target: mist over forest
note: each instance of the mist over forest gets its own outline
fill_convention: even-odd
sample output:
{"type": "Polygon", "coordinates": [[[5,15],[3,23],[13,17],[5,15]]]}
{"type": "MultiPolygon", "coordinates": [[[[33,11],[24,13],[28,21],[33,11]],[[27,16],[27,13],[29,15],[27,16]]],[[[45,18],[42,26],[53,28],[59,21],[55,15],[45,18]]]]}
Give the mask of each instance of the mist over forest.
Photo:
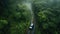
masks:
{"type": "Polygon", "coordinates": [[[0,0],[0,34],[60,34],[60,0],[0,0]],[[32,24],[34,25],[31,25],[32,24]]]}

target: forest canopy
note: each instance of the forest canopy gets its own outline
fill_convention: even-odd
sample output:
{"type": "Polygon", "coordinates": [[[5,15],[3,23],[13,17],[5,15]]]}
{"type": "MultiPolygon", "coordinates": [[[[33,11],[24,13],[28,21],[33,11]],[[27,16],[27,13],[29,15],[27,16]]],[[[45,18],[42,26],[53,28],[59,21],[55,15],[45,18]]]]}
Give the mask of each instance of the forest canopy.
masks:
{"type": "Polygon", "coordinates": [[[33,16],[34,18],[36,21],[35,20],[36,23],[34,33],[37,34],[60,34],[60,0],[0,0],[0,34],[27,34],[28,32],[28,28],[29,30],[30,23],[32,19],[33,16]],[[33,11],[34,17],[32,14],[33,11]]]}

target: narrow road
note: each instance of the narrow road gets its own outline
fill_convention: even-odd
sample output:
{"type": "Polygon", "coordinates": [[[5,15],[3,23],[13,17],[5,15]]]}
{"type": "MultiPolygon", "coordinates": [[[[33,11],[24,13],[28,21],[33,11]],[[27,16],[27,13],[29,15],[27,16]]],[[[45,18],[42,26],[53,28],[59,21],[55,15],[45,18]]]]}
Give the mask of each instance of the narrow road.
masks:
{"type": "Polygon", "coordinates": [[[35,31],[35,24],[36,22],[34,12],[32,11],[32,7],[31,10],[31,15],[32,19],[31,17],[31,22],[29,22],[34,24],[34,26],[32,30],[28,30],[28,34],[36,34],[34,33],[35,31]]]}
{"type": "Polygon", "coordinates": [[[34,13],[32,9],[32,2],[34,1],[30,0],[32,1],[26,0],[24,3],[27,7],[29,11],[31,14],[30,25],[30,27],[32,23],[34,25],[32,30],[31,31],[28,27],[27,34],[34,34],[35,30],[35,24],[36,20],[35,22],[35,17],[34,13]]]}
{"type": "Polygon", "coordinates": [[[36,23],[35,19],[35,17],[31,23],[33,23],[34,25],[33,29],[31,31],[29,28],[28,33],[29,34],[35,34],[35,23],[36,23]]]}

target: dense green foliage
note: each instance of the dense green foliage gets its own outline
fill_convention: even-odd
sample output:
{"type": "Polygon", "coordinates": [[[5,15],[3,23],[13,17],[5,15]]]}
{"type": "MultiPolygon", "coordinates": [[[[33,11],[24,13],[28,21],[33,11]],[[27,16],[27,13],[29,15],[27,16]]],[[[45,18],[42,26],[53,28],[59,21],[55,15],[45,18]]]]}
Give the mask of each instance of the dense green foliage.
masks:
{"type": "Polygon", "coordinates": [[[26,32],[30,22],[29,23],[30,18],[30,14],[29,10],[26,6],[26,5],[18,3],[15,2],[18,0],[14,1],[16,0],[11,0],[7,1],[9,0],[4,1],[4,0],[3,1],[1,0],[0,4],[1,2],[2,6],[0,6],[1,7],[0,10],[0,33],[3,34],[24,34],[28,32],[26,32]],[[3,4],[2,5],[2,3],[3,3],[3,4]]]}
{"type": "Polygon", "coordinates": [[[34,11],[35,11],[36,19],[37,20],[37,26],[36,26],[37,28],[36,29],[37,30],[36,32],[36,34],[38,33],[41,33],[41,34],[60,34],[60,8],[59,7],[60,7],[60,4],[59,5],[60,1],[57,0],[49,1],[49,0],[46,1],[35,2],[34,6],[35,4],[34,11]],[[38,26],[38,27],[37,26],[38,26]],[[37,29],[38,29],[38,30],[37,29]],[[39,31],[39,32],[38,32],[39,31]]]}
{"type": "MultiPolygon", "coordinates": [[[[28,8],[24,3],[21,2],[25,0],[0,0],[0,34],[27,34],[28,28],[30,24],[31,16],[30,10],[28,8]]],[[[59,5],[60,1],[58,0],[34,0],[32,4],[32,10],[33,10],[36,21],[35,34],[60,34],[60,3],[59,5]]]]}

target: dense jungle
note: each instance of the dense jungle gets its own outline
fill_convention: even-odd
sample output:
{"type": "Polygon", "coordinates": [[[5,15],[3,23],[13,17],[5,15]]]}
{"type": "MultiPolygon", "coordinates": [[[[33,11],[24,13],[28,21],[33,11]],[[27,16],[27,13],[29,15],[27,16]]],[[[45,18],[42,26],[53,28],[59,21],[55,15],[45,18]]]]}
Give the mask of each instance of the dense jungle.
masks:
{"type": "Polygon", "coordinates": [[[0,34],[56,34],[60,34],[60,0],[0,0],[0,34]],[[32,21],[34,25],[34,28],[31,30],[29,30],[29,28],[32,21]],[[30,31],[30,32],[29,33],[29,31],[30,31]],[[31,33],[31,32],[32,32],[33,33],[31,33]]]}

